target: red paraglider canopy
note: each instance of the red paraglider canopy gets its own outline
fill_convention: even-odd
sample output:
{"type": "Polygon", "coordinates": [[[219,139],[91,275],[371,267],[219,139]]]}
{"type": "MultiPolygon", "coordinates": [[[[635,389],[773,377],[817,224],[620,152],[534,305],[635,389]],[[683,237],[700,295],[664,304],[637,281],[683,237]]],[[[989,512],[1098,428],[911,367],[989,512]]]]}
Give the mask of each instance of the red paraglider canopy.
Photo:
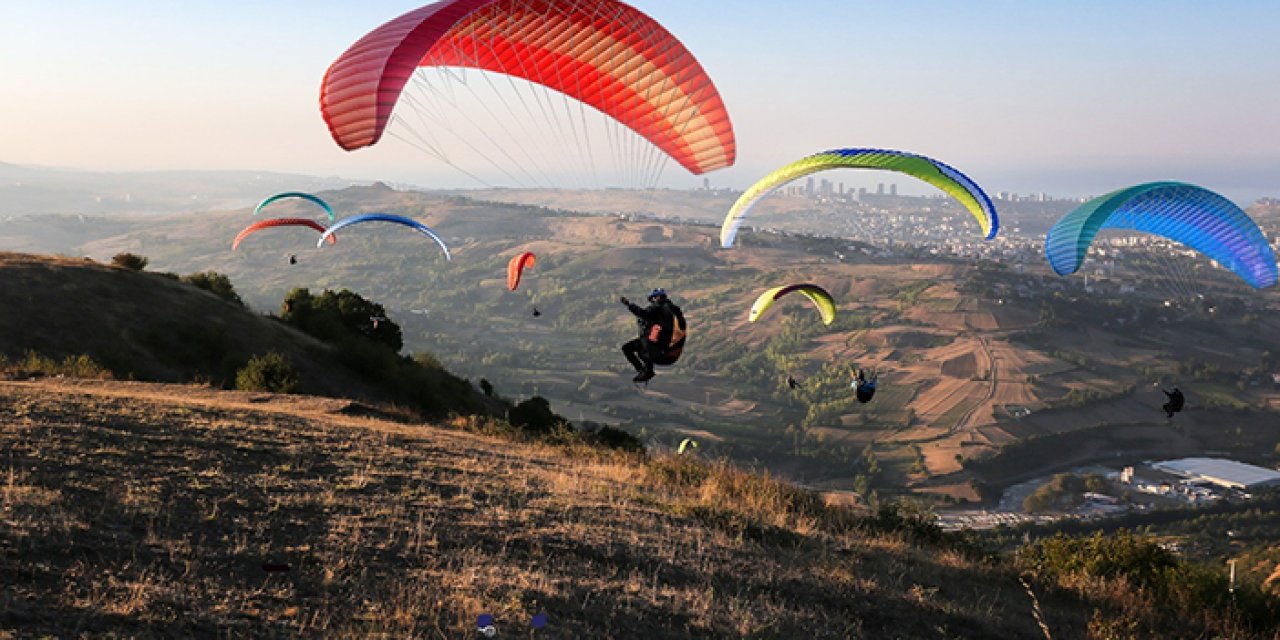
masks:
{"type": "MultiPolygon", "coordinates": [[[[235,251],[244,239],[257,232],[264,229],[282,226],[303,226],[311,228],[323,234],[326,230],[326,227],[310,219],[294,218],[276,218],[263,220],[250,225],[240,232],[233,241],[232,251],[235,251]]],[[[330,234],[329,239],[331,244],[336,243],[336,236],[330,234]]]]}
{"type": "Polygon", "coordinates": [[[536,262],[536,255],[530,252],[524,252],[512,258],[508,265],[508,269],[507,282],[509,290],[516,291],[519,285],[524,270],[535,266],[536,262]]]}
{"type": "Polygon", "coordinates": [[[727,111],[713,83],[691,53],[663,27],[638,10],[615,0],[444,0],[404,14],[367,34],[337,59],[326,72],[320,96],[321,112],[335,141],[344,149],[353,150],[378,143],[406,84],[420,65],[475,68],[514,76],[554,89],[598,109],[642,136],[696,175],[734,164],[737,148],[727,111]]]}

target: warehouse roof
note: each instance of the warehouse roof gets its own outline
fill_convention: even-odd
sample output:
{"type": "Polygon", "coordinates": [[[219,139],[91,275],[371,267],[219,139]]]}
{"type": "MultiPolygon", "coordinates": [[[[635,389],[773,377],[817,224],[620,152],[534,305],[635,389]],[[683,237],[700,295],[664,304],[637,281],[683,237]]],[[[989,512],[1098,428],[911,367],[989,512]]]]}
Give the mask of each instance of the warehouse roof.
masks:
{"type": "Polygon", "coordinates": [[[1152,463],[1152,467],[1165,472],[1193,479],[1200,479],[1220,485],[1242,489],[1280,484],[1280,472],[1266,468],[1225,459],[1193,457],[1152,463]]]}

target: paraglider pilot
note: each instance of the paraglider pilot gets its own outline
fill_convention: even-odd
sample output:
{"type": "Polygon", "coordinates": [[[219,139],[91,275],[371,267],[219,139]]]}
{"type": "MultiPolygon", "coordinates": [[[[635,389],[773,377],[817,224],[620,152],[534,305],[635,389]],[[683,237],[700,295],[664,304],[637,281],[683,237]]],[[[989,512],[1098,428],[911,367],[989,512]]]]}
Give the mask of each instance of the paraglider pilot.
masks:
{"type": "Polygon", "coordinates": [[[1162,391],[1168,398],[1168,402],[1162,405],[1162,409],[1167,413],[1167,418],[1171,420],[1175,414],[1183,410],[1185,403],[1185,398],[1183,393],[1176,387],[1171,391],[1167,391],[1162,389],[1162,391]]]}
{"type": "Polygon", "coordinates": [[[878,376],[878,372],[872,371],[870,379],[868,379],[864,370],[859,369],[857,373],[857,378],[851,386],[854,386],[857,400],[861,403],[867,403],[871,401],[876,391],[878,376]]]}
{"type": "Polygon", "coordinates": [[[674,364],[682,354],[687,326],[681,309],[672,303],[664,289],[656,288],[648,296],[648,307],[640,307],[623,296],[619,300],[636,316],[640,336],[624,344],[622,350],[628,361],[638,372],[633,381],[638,383],[650,381],[655,375],[654,365],[666,366],[674,364]]]}

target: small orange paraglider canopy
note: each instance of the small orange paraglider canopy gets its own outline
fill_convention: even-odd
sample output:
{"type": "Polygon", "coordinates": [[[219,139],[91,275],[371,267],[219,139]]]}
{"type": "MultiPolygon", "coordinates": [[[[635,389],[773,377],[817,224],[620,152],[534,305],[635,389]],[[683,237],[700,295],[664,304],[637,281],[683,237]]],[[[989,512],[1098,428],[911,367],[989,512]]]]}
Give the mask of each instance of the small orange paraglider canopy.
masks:
{"type": "Polygon", "coordinates": [[[507,284],[509,290],[516,291],[521,280],[524,270],[536,266],[536,255],[530,252],[524,252],[512,258],[508,265],[507,284]]]}

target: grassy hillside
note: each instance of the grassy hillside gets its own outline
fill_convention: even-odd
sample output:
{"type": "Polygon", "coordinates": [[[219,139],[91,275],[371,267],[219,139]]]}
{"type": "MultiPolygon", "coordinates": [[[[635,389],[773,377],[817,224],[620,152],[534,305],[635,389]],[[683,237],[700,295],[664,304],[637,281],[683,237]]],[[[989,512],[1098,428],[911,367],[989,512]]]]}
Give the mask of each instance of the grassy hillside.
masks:
{"type": "MultiPolygon", "coordinates": [[[[0,383],[0,446],[5,452],[0,502],[0,634],[71,636],[405,637],[466,638],[478,614],[493,613],[505,633],[521,637],[531,615],[547,611],[552,623],[545,637],[584,638],[923,638],[1028,638],[1037,635],[1029,598],[1011,572],[954,550],[911,541],[900,533],[885,533],[769,480],[670,459],[641,461],[343,415],[341,401],[114,382],[0,383]],[[262,564],[287,565],[288,571],[267,574],[262,564]]],[[[1091,608],[1073,597],[1041,595],[1041,604],[1058,637],[1081,637],[1091,608]]]]}
{"type": "Polygon", "coordinates": [[[992,556],[897,511],[870,517],[823,503],[816,494],[704,459],[613,453],[475,433],[477,421],[463,418],[446,428],[351,415],[345,400],[210,390],[206,387],[101,381],[0,382],[0,447],[5,453],[0,490],[0,637],[181,637],[470,638],[478,615],[493,614],[503,636],[561,638],[1039,638],[1271,638],[1264,625],[1280,618],[1280,606],[1250,585],[1241,585],[1238,608],[1221,594],[1224,574],[1180,565],[1144,542],[1119,536],[1102,574],[1065,574],[1062,541],[1023,552],[1033,563],[992,556]],[[538,612],[547,614],[550,626],[536,633],[527,625],[538,612]]]}

